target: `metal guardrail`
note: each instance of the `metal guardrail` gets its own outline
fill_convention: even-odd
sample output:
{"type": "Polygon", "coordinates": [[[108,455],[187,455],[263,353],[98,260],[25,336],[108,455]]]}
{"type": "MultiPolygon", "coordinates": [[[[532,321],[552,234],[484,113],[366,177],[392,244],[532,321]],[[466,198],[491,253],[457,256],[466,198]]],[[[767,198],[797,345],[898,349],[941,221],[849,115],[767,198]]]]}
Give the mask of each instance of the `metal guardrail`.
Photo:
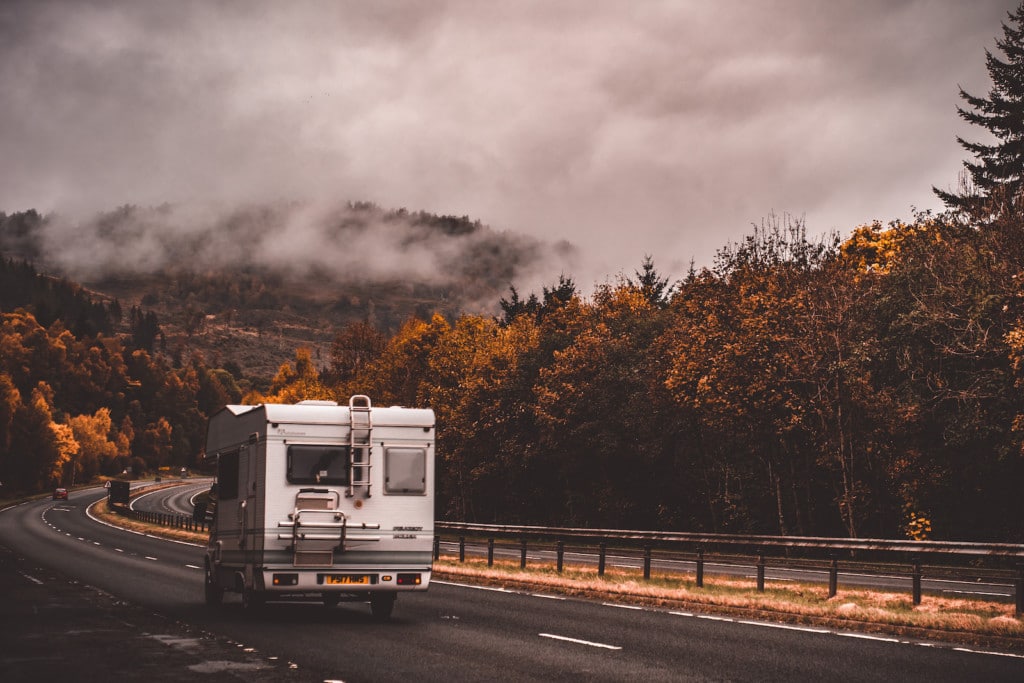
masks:
{"type": "Polygon", "coordinates": [[[209,531],[209,521],[205,519],[198,519],[193,516],[135,510],[123,505],[109,505],[110,509],[116,513],[134,520],[166,527],[205,533],[209,531]]]}
{"type": "MultiPolygon", "coordinates": [[[[608,544],[612,541],[640,546],[643,550],[643,573],[645,581],[650,579],[654,547],[693,552],[696,569],[696,585],[702,588],[707,548],[753,549],[756,554],[757,590],[764,591],[768,556],[765,549],[820,551],[828,554],[829,598],[837,595],[839,552],[893,554],[910,559],[913,603],[921,604],[923,571],[921,557],[926,555],[965,559],[991,558],[1015,563],[1014,593],[1016,614],[1024,614],[1024,544],[921,541],[894,539],[840,539],[821,537],[717,534],[703,533],[497,525],[456,522],[439,522],[435,524],[434,557],[439,558],[441,531],[459,536],[459,561],[465,561],[465,534],[481,535],[488,540],[488,564],[493,565],[495,538],[518,540],[520,548],[520,567],[526,568],[528,542],[554,541],[557,569],[563,571],[565,543],[596,546],[598,553],[598,575],[604,574],[608,544]]],[[[110,505],[115,512],[148,523],[200,532],[209,532],[210,521],[205,512],[190,516],[140,511],[121,505],[110,505]]]]}
{"type": "MultiPolygon", "coordinates": [[[[1024,614],[1024,544],[868,539],[839,539],[820,537],[714,534],[701,533],[495,525],[454,522],[440,522],[435,525],[437,531],[458,535],[460,543],[460,560],[464,560],[465,534],[480,535],[488,539],[488,564],[493,564],[494,538],[519,540],[521,553],[520,567],[525,568],[528,542],[554,541],[558,571],[562,571],[565,542],[596,546],[598,553],[598,573],[603,576],[608,543],[614,541],[641,546],[643,550],[644,578],[650,579],[653,547],[671,548],[675,551],[692,551],[695,555],[697,586],[703,587],[703,572],[706,549],[752,549],[757,556],[757,590],[763,591],[768,548],[790,551],[820,551],[828,555],[829,597],[836,595],[840,553],[864,553],[894,555],[899,559],[910,559],[913,600],[915,606],[921,602],[922,556],[970,559],[989,558],[1003,560],[1017,565],[1014,579],[1016,614],[1024,614]]],[[[435,558],[439,555],[439,536],[435,536],[435,558]]]]}

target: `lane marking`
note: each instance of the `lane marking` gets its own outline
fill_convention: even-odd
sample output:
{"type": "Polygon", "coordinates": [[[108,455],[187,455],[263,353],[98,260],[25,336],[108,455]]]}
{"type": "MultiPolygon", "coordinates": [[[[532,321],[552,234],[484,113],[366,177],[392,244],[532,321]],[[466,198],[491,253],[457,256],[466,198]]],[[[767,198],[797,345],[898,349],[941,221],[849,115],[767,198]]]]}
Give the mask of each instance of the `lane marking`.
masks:
{"type": "Polygon", "coordinates": [[[158,561],[158,558],[150,556],[145,556],[145,559],[153,561],[158,561]]]}
{"type": "Polygon", "coordinates": [[[846,637],[883,642],[899,643],[904,642],[899,639],[857,633],[843,632],[836,632],[835,635],[846,637]]]}
{"type": "Polygon", "coordinates": [[[951,649],[955,650],[953,651],[975,654],[991,655],[1007,657],[1011,658],[1024,659],[1024,655],[1012,653],[991,651],[975,650],[967,648],[957,647],[951,649]]]}
{"type": "Polygon", "coordinates": [[[515,592],[504,588],[487,586],[479,586],[431,579],[431,583],[479,590],[506,593],[511,593],[515,592]]]}
{"type": "Polygon", "coordinates": [[[19,572],[21,575],[30,581],[38,585],[44,585],[43,581],[37,578],[23,572],[19,572]]]}
{"type": "Polygon", "coordinates": [[[947,594],[974,596],[1004,597],[1009,597],[1009,593],[982,592],[951,590],[942,590],[940,593],[947,594]]]}
{"type": "Polygon", "coordinates": [[[601,606],[620,608],[618,609],[623,609],[641,611],[645,609],[640,606],[631,605],[623,604],[619,604],[604,602],[601,606]]]}
{"type": "Polygon", "coordinates": [[[185,567],[198,570],[202,568],[201,567],[194,565],[190,564],[186,564],[185,567]]]}
{"type": "Polygon", "coordinates": [[[567,598],[563,596],[551,595],[532,593],[531,592],[530,596],[538,598],[554,600],[561,601],[565,601],[567,598]]]}
{"type": "Polygon", "coordinates": [[[601,643],[552,634],[540,633],[539,636],[542,637],[566,642],[570,642],[587,646],[612,650],[622,650],[622,647],[601,643]]]}
{"type": "Polygon", "coordinates": [[[766,622],[762,622],[746,620],[739,620],[737,623],[749,625],[797,631],[811,633],[828,634],[833,632],[826,629],[821,629],[783,624],[766,622]]]}

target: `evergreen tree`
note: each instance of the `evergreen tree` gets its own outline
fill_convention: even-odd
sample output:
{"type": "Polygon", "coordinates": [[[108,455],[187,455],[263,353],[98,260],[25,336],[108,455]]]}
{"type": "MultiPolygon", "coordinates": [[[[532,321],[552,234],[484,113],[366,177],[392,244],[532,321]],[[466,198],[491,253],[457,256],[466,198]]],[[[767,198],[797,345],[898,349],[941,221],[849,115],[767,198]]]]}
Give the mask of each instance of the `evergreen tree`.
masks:
{"type": "Polygon", "coordinates": [[[959,95],[970,107],[957,107],[958,115],[969,123],[985,128],[998,139],[992,144],[969,142],[958,136],[959,144],[974,156],[976,161],[964,161],[965,170],[958,191],[933,190],[950,208],[966,212],[979,217],[996,214],[1023,203],[1024,179],[1024,1],[1015,11],[1007,13],[1012,25],[1002,24],[1004,36],[995,43],[1005,56],[1005,61],[986,49],[986,65],[993,84],[987,97],[977,97],[961,89],[959,95]]]}

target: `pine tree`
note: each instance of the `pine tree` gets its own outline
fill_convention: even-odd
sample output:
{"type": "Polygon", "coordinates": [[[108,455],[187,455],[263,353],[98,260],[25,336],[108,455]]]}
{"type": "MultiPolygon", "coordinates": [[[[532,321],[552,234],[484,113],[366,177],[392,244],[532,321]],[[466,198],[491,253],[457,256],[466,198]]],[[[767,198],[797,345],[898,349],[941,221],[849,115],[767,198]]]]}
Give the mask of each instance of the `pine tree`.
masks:
{"type": "Polygon", "coordinates": [[[970,106],[956,108],[960,117],[970,123],[986,129],[998,139],[994,144],[967,141],[958,136],[958,143],[975,157],[975,162],[965,161],[958,191],[933,190],[949,208],[978,216],[999,214],[1006,209],[1024,204],[1024,82],[1024,1],[1015,11],[1007,13],[1012,25],[1002,24],[1004,36],[995,43],[1005,56],[1005,61],[986,49],[986,65],[993,84],[987,98],[974,96],[960,88],[960,97],[970,106]]]}

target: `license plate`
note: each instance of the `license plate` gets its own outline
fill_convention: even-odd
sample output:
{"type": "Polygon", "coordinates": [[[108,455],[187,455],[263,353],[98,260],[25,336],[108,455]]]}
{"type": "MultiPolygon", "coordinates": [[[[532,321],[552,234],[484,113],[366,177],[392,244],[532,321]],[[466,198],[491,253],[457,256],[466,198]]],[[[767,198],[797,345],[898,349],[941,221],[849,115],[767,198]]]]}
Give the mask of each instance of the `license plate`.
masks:
{"type": "Polygon", "coordinates": [[[325,584],[334,585],[365,585],[370,583],[370,579],[368,575],[325,575],[325,584]]]}

